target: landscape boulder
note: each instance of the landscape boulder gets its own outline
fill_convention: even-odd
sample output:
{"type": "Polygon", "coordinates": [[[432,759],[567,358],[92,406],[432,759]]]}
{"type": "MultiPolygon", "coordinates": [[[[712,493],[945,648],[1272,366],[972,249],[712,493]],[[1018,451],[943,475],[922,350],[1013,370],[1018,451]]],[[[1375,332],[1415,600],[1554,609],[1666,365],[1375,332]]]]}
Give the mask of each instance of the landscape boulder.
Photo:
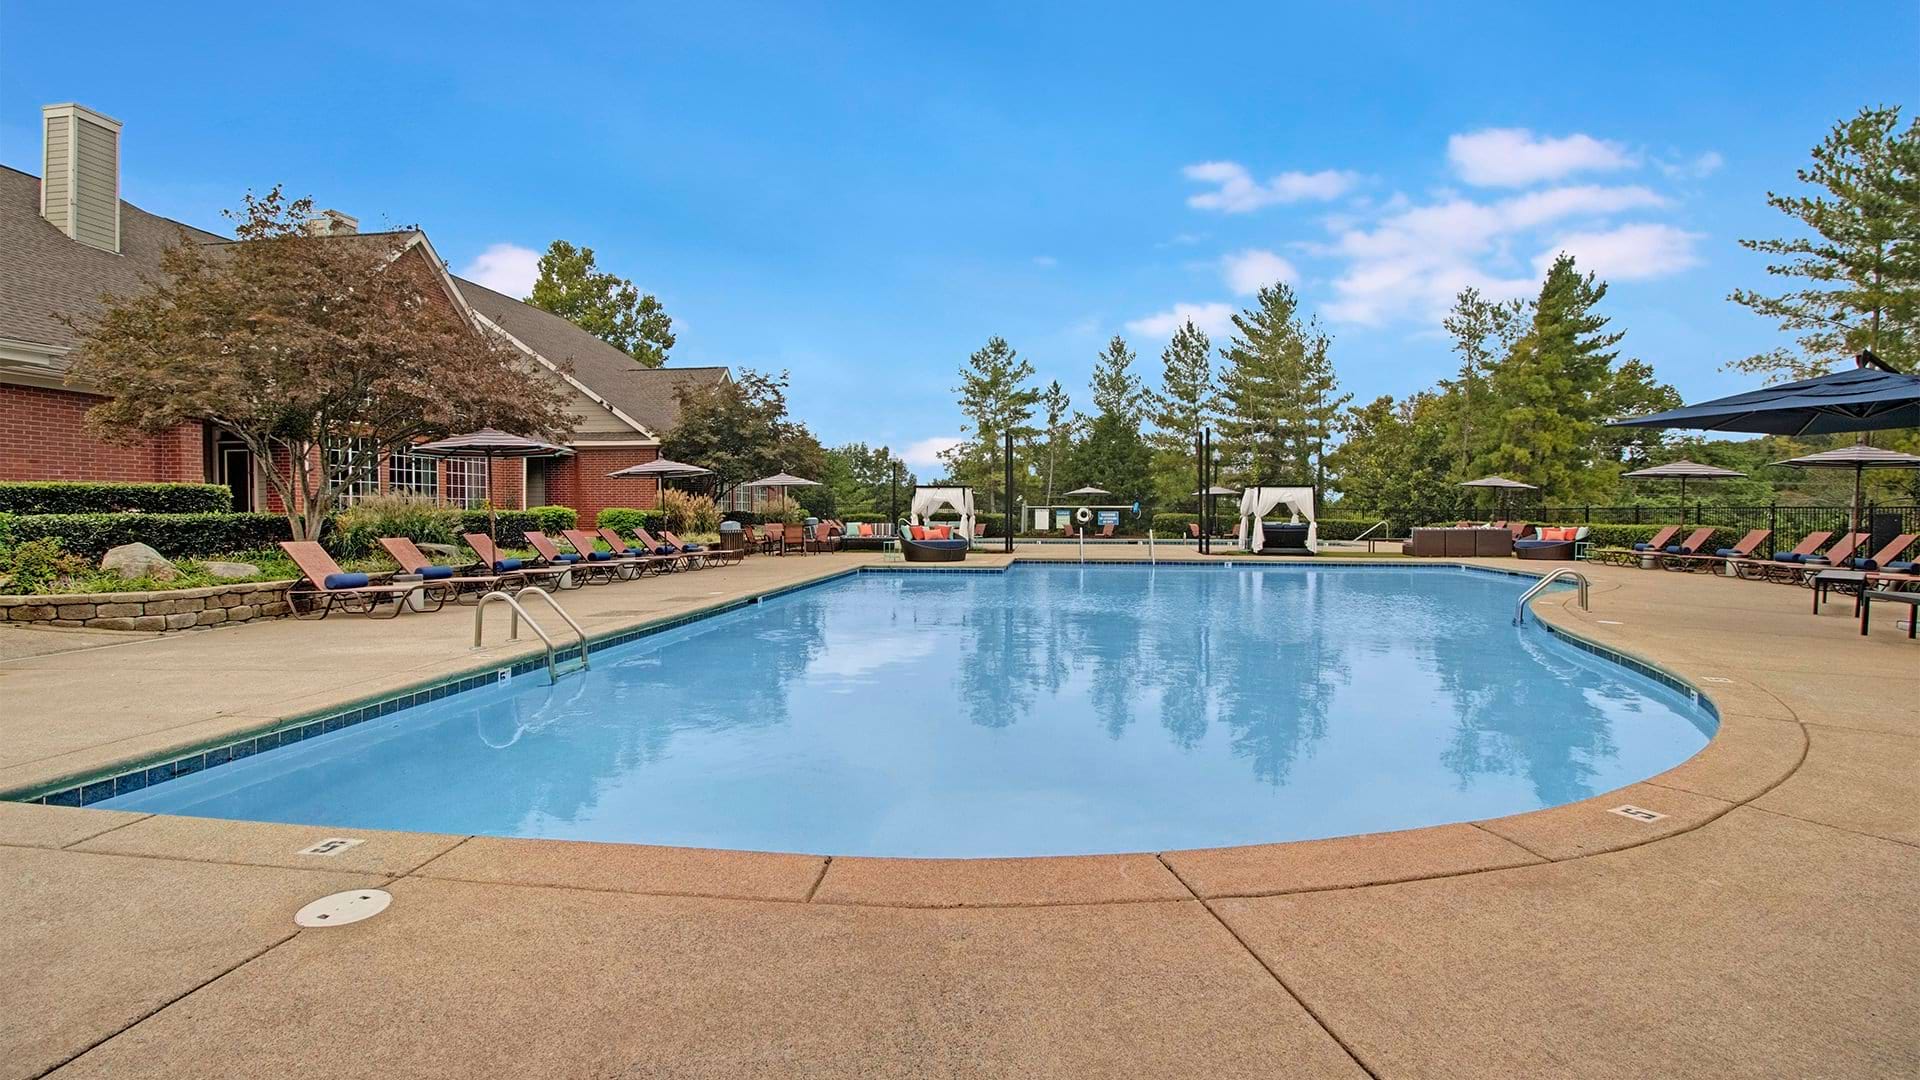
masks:
{"type": "Polygon", "coordinates": [[[110,548],[102,557],[99,569],[115,571],[125,580],[146,577],[162,581],[171,580],[179,575],[178,569],[155,549],[143,543],[131,543],[110,548]]]}
{"type": "Polygon", "coordinates": [[[223,579],[241,579],[255,577],[261,573],[260,568],[252,563],[216,561],[206,561],[201,564],[206,572],[216,578],[223,579]]]}

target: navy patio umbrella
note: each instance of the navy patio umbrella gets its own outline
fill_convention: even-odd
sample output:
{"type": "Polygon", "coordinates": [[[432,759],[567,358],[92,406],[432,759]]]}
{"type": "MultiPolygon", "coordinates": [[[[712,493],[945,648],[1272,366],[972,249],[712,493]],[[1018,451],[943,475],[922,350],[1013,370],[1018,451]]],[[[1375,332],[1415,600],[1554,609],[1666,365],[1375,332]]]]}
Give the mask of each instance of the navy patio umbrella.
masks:
{"type": "Polygon", "coordinates": [[[1646,416],[1616,420],[1609,426],[1694,429],[1794,436],[1891,429],[1920,426],[1920,376],[1898,372],[1867,351],[1856,357],[1857,367],[1799,381],[1780,384],[1646,416]]]}

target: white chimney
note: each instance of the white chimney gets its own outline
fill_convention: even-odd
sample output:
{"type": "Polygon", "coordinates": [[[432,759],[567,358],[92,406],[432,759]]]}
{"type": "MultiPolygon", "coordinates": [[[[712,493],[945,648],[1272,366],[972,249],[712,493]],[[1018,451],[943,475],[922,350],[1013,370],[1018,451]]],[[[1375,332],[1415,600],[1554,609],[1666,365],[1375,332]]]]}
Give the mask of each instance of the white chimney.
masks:
{"type": "Polygon", "coordinates": [[[44,106],[43,178],[41,215],[75,241],[117,254],[120,250],[120,197],[118,165],[121,122],[72,102],[44,106]]]}
{"type": "Polygon", "coordinates": [[[335,209],[326,209],[319,212],[305,222],[305,228],[309,235],[325,236],[355,235],[358,231],[358,219],[335,209]]]}

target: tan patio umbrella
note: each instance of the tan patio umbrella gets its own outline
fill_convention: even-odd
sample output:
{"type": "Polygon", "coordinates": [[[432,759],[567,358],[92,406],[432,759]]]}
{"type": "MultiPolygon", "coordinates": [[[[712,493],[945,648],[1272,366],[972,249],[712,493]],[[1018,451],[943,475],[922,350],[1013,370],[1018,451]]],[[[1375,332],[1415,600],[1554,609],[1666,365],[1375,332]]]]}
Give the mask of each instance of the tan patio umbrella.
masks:
{"type": "Polygon", "coordinates": [[[1509,492],[1515,490],[1538,490],[1537,486],[1513,480],[1495,475],[1460,483],[1460,487],[1500,490],[1501,514],[1504,519],[1507,515],[1507,501],[1509,492]]]}
{"type": "Polygon", "coordinates": [[[492,497],[492,462],[494,458],[524,458],[571,455],[569,448],[489,428],[484,428],[478,431],[414,446],[410,452],[427,456],[482,458],[486,461],[487,502],[489,517],[489,538],[497,541],[497,514],[492,497]]]}
{"type": "Polygon", "coordinates": [[[1685,488],[1688,479],[1717,479],[1746,477],[1745,473],[1681,459],[1664,464],[1622,474],[1624,478],[1641,479],[1679,479],[1680,520],[1683,525],[1686,520],[1685,488]]]}
{"type": "Polygon", "coordinates": [[[1851,524],[1850,532],[1857,533],[1861,531],[1862,497],[1862,473],[1867,468],[1920,468],[1920,456],[1858,444],[1842,448],[1771,463],[1806,468],[1852,468],[1855,472],[1850,518],[1851,524]]]}

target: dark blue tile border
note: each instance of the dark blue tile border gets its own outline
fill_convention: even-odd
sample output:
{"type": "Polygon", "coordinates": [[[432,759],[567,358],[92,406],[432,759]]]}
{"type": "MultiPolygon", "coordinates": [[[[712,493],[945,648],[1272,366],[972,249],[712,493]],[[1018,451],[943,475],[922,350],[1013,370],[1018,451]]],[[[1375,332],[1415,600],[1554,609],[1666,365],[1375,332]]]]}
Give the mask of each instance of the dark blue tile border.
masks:
{"type": "MultiPolygon", "coordinates": [[[[300,717],[268,730],[155,762],[142,763],[117,774],[84,780],[15,800],[59,806],[87,806],[163,782],[215,768],[270,750],[499,682],[503,672],[513,677],[545,670],[544,656],[519,660],[506,667],[456,677],[321,716],[300,717]]],[[[812,580],[729,601],[590,639],[590,649],[599,650],[658,634],[782,596],[819,587],[862,574],[1003,574],[1017,565],[1077,567],[1162,565],[1183,568],[1245,569],[1250,566],[1306,569],[1333,566],[1424,572],[1469,572],[1535,579],[1540,576],[1515,570],[1454,563],[1405,564],[1389,560],[1269,560],[1250,555],[1244,558],[1222,557],[1219,561],[1123,559],[1103,559],[1084,563],[1053,559],[1015,559],[996,567],[892,564],[854,567],[812,580]]],[[[1535,624],[1578,648],[1615,663],[1689,697],[1718,721],[1718,708],[1698,688],[1650,664],[1537,619],[1535,624]]],[[[556,651],[556,661],[578,658],[579,646],[556,651]]]]}

